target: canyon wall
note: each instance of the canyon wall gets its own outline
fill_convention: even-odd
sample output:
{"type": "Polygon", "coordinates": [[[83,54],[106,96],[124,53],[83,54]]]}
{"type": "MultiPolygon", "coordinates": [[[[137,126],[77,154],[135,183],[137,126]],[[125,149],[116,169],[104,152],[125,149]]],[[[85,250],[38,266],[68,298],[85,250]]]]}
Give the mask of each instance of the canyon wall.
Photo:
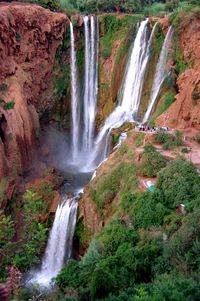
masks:
{"type": "Polygon", "coordinates": [[[0,63],[1,67],[0,74],[0,170],[0,177],[7,176],[12,169],[21,174],[27,169],[34,160],[34,156],[37,145],[37,138],[40,130],[39,121],[39,117],[43,111],[53,106],[53,101],[52,97],[53,93],[52,71],[55,61],[56,52],[58,48],[62,43],[63,37],[68,21],[65,14],[51,12],[36,5],[32,5],[19,3],[0,3],[0,63]]]}
{"type": "Polygon", "coordinates": [[[200,13],[197,9],[197,12],[190,12],[179,16],[175,24],[175,31],[173,44],[175,53],[175,63],[174,68],[176,72],[178,71],[177,85],[178,89],[178,93],[174,102],[169,108],[169,109],[157,118],[157,124],[162,124],[174,128],[186,129],[187,128],[198,130],[200,129],[200,41],[200,13]]]}

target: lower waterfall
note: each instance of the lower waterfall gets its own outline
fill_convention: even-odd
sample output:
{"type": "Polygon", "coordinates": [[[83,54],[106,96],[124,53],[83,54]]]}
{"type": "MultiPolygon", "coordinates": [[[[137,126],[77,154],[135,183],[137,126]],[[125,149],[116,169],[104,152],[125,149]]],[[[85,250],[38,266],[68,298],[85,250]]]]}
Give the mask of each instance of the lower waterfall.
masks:
{"type": "Polygon", "coordinates": [[[40,271],[35,273],[29,282],[29,284],[33,283],[37,283],[41,286],[46,286],[50,284],[51,279],[55,277],[61,269],[65,261],[71,257],[73,237],[75,229],[76,221],[77,207],[78,205],[77,200],[77,196],[71,197],[73,198],[62,197],[60,203],[57,208],[53,225],[49,237],[45,253],[43,259],[40,271]]]}

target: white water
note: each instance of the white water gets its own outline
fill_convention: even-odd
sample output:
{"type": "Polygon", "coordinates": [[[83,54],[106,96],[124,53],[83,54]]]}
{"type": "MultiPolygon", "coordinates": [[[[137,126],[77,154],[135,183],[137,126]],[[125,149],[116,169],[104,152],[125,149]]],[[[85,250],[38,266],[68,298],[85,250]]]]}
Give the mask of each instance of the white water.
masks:
{"type": "Polygon", "coordinates": [[[148,34],[148,19],[144,20],[146,21],[141,22],[137,35],[135,39],[131,55],[129,61],[123,88],[122,93],[122,97],[120,103],[121,106],[126,113],[131,115],[129,118],[131,121],[133,116],[136,117],[140,101],[141,93],[143,86],[144,77],[148,61],[149,54],[148,47],[148,38],[147,40],[148,34]]]}
{"type": "Polygon", "coordinates": [[[79,141],[80,138],[79,133],[80,113],[80,112],[78,104],[78,87],[77,68],[76,61],[75,42],[73,29],[73,25],[70,21],[70,34],[71,50],[70,48],[71,58],[70,68],[71,78],[71,149],[72,157],[73,159],[77,158],[79,141]]]}
{"type": "Polygon", "coordinates": [[[36,272],[29,282],[28,284],[37,283],[41,286],[48,286],[52,278],[56,276],[61,269],[65,261],[71,257],[72,245],[73,238],[76,222],[77,207],[78,205],[76,197],[70,198],[63,197],[60,203],[57,208],[53,225],[49,237],[44,257],[42,263],[40,272],[36,272]]]}
{"type": "Polygon", "coordinates": [[[151,94],[148,108],[143,119],[143,123],[146,123],[149,119],[151,113],[154,106],[159,93],[161,87],[164,81],[169,73],[170,68],[166,65],[167,63],[171,40],[173,32],[172,27],[170,27],[165,38],[160,55],[158,63],[156,69],[155,75],[151,92],[151,94]]]}
{"type": "Polygon", "coordinates": [[[98,80],[98,48],[99,38],[98,21],[95,17],[91,16],[92,17],[85,16],[84,19],[85,44],[85,66],[84,89],[84,101],[83,124],[83,134],[82,151],[86,153],[91,152],[94,140],[94,131],[96,111],[97,94],[98,80]]]}
{"type": "MultiPolygon", "coordinates": [[[[129,121],[133,121],[133,117],[136,116],[139,107],[141,94],[143,86],[144,78],[148,63],[149,57],[149,49],[152,39],[152,34],[148,40],[148,19],[141,22],[134,42],[132,47],[131,54],[129,60],[127,64],[127,69],[125,74],[125,78],[123,82],[123,86],[120,98],[119,105],[115,109],[106,119],[95,140],[94,149],[91,158],[91,162],[90,167],[95,166],[96,162],[96,158],[100,158],[101,161],[106,157],[108,148],[108,144],[110,133],[113,128],[118,128],[124,123],[129,121]]],[[[153,33],[155,29],[154,26],[153,33]]]]}

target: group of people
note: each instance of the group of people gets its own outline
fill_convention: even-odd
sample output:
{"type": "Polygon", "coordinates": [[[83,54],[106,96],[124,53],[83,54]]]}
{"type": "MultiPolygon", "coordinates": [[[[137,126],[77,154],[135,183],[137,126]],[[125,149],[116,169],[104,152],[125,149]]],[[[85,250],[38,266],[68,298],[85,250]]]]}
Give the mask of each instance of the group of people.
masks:
{"type": "Polygon", "coordinates": [[[145,125],[140,124],[136,126],[136,129],[140,131],[150,132],[165,131],[169,131],[169,128],[167,127],[162,127],[158,126],[156,127],[152,127],[145,125]]]}

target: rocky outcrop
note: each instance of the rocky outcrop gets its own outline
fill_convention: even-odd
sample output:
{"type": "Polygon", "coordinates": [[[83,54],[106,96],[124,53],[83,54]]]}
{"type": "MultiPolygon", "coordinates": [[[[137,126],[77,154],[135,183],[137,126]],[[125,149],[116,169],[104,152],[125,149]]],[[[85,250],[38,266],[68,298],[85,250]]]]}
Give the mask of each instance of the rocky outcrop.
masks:
{"type": "Polygon", "coordinates": [[[62,42],[64,32],[68,22],[65,14],[51,12],[39,6],[12,2],[14,3],[0,3],[0,63],[1,67],[0,72],[0,171],[0,177],[4,176],[11,170],[16,169],[17,173],[22,173],[30,164],[34,159],[34,149],[37,145],[37,137],[39,129],[39,116],[45,109],[53,106],[52,95],[53,91],[52,78],[52,71],[55,59],[56,51],[62,42]]]}
{"type": "Polygon", "coordinates": [[[176,97],[176,101],[171,105],[169,109],[160,116],[157,120],[157,124],[164,125],[171,127],[176,127],[182,129],[189,128],[193,128],[200,129],[200,18],[193,18],[185,27],[184,24],[185,20],[182,20],[181,28],[180,41],[181,48],[183,52],[184,58],[189,65],[188,69],[180,75],[177,81],[179,92],[176,97]]]}

